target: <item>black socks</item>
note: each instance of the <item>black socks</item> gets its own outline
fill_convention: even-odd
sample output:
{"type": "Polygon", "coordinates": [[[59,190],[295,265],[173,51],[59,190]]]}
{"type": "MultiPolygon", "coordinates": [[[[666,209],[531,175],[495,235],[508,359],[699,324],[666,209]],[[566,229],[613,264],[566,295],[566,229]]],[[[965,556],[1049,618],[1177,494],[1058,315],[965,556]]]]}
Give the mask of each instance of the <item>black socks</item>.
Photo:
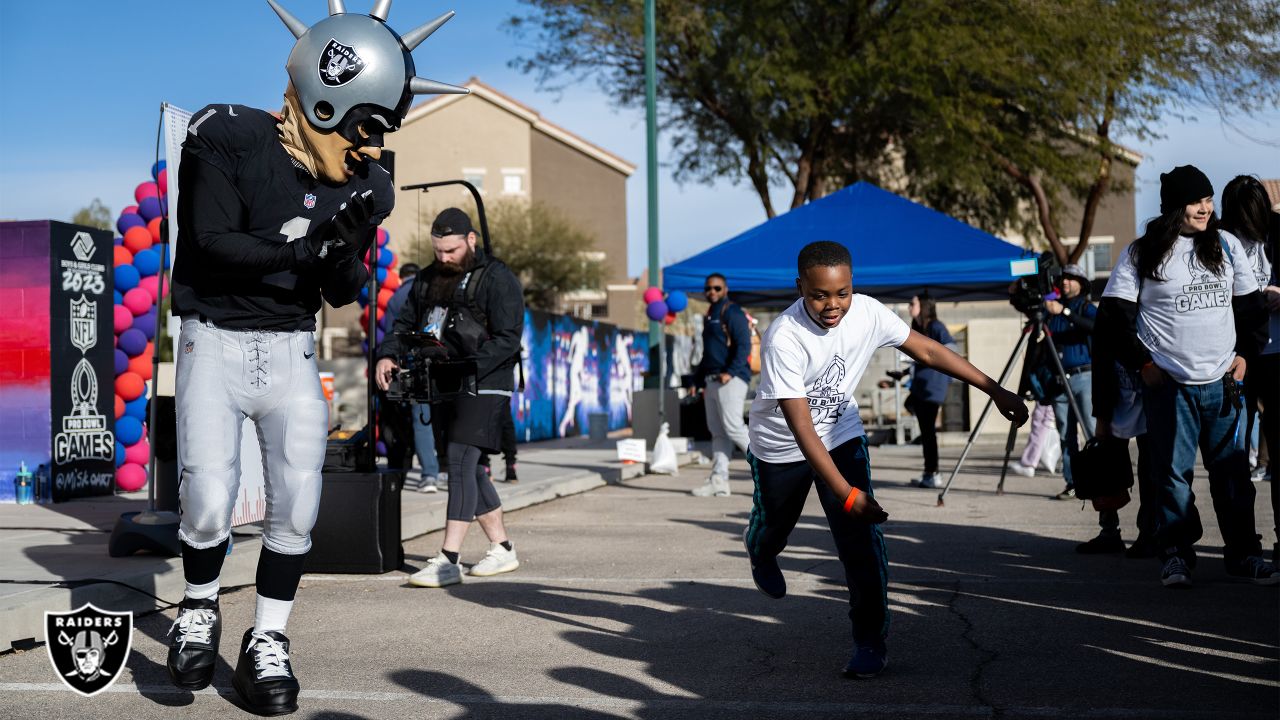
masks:
{"type": "Polygon", "coordinates": [[[505,550],[510,551],[512,550],[512,543],[508,540],[500,543],[500,544],[505,550]]]}
{"type": "Polygon", "coordinates": [[[441,549],[441,553],[449,560],[450,563],[455,564],[459,563],[459,553],[441,549]]]}

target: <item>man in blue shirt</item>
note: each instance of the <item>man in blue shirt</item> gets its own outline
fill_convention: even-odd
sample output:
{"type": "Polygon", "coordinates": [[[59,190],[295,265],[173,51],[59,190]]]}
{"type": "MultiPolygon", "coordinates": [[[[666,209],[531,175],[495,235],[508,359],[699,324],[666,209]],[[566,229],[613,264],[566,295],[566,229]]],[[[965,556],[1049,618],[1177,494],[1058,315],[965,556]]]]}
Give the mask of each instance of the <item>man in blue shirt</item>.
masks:
{"type": "Polygon", "coordinates": [[[704,283],[704,293],[710,307],[704,319],[702,335],[703,347],[701,360],[696,370],[696,376],[705,380],[705,409],[708,427],[712,435],[713,466],[708,482],[692,490],[692,494],[700,497],[729,496],[729,460],[735,446],[745,455],[748,448],[749,436],[743,419],[745,400],[751,376],[749,361],[751,349],[751,333],[749,321],[740,306],[728,300],[728,285],[724,276],[717,273],[708,276],[704,283]]]}
{"type": "Polygon", "coordinates": [[[1053,400],[1056,421],[1062,446],[1063,470],[1066,487],[1057,497],[1064,500],[1073,499],[1075,494],[1069,450],[1078,448],[1078,421],[1070,406],[1067,393],[1073,395],[1078,408],[1091,433],[1095,432],[1092,405],[1092,364],[1091,342],[1097,307],[1090,303],[1088,290],[1090,282],[1081,266],[1077,264],[1067,264],[1063,269],[1061,300],[1047,300],[1045,305],[1050,315],[1047,325],[1052,336],[1067,378],[1068,388],[1053,400]]]}

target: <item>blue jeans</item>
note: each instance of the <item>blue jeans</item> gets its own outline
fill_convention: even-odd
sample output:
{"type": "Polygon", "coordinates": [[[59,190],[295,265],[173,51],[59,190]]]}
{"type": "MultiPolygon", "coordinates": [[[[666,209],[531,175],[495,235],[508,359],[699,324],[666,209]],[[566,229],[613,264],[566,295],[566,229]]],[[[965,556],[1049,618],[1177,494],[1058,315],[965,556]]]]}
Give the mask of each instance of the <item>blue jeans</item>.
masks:
{"type": "Polygon", "coordinates": [[[436,451],[433,429],[430,424],[431,418],[431,409],[429,404],[413,404],[411,410],[416,454],[421,468],[421,474],[423,478],[440,475],[439,463],[436,451]]]}
{"type": "MultiPolygon", "coordinates": [[[[1062,450],[1063,475],[1067,487],[1074,487],[1071,467],[1071,450],[1079,450],[1078,425],[1075,414],[1071,409],[1067,394],[1066,391],[1053,399],[1054,413],[1062,450]]],[[[1092,409],[1092,372],[1086,371],[1073,373],[1068,369],[1068,388],[1087,423],[1090,433],[1094,433],[1095,425],[1092,409]]]]}
{"type": "Polygon", "coordinates": [[[1224,557],[1229,564],[1261,553],[1261,544],[1255,529],[1253,510],[1255,491],[1250,481],[1244,439],[1243,414],[1241,408],[1226,401],[1222,381],[1201,385],[1181,385],[1167,378],[1160,386],[1144,388],[1143,397],[1151,456],[1151,478],[1156,497],[1156,539],[1162,549],[1177,548],[1179,554],[1188,555],[1203,531],[1191,486],[1198,447],[1207,471],[1213,506],[1225,544],[1224,557]]]}

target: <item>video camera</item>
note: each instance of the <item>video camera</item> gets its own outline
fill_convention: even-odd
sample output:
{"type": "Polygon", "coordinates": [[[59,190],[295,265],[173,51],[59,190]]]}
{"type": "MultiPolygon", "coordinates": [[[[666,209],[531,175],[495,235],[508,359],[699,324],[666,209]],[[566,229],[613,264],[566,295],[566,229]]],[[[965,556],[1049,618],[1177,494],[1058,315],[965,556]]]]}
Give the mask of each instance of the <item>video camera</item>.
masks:
{"type": "Polygon", "coordinates": [[[401,332],[396,335],[407,350],[397,361],[400,367],[393,372],[387,392],[388,399],[396,402],[436,403],[447,402],[462,396],[476,396],[478,371],[474,359],[449,359],[449,349],[431,334],[413,332],[401,332]]]}
{"type": "Polygon", "coordinates": [[[1061,285],[1062,269],[1054,253],[1049,250],[1039,255],[1036,272],[1017,277],[1011,288],[1010,302],[1019,312],[1029,316],[1044,313],[1044,301],[1057,299],[1057,287],[1061,285]]]}

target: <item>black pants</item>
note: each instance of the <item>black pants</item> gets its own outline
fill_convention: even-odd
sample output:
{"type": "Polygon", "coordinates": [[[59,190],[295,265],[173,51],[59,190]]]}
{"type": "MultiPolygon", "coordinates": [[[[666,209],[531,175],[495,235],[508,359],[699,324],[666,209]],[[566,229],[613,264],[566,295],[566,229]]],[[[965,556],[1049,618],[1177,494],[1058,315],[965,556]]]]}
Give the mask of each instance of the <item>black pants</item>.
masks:
{"type": "Polygon", "coordinates": [[[932,402],[917,400],[913,402],[913,411],[918,421],[924,457],[924,475],[931,475],[937,472],[939,463],[938,456],[937,433],[935,427],[940,405],[932,402]]]}
{"type": "MultiPolygon", "coordinates": [[[[815,485],[846,576],[854,641],[860,645],[884,639],[888,634],[889,616],[887,596],[887,559],[883,536],[878,525],[857,521],[842,509],[843,498],[836,498],[824,482],[817,478],[808,462],[772,463],[761,461],[748,452],[755,488],[753,506],[745,539],[748,550],[757,559],[777,557],[782,551],[802,512],[811,486],[815,485]]],[[[829,452],[837,468],[846,480],[859,489],[872,494],[868,448],[865,437],[858,437],[844,443],[829,452]]]]}
{"type": "MultiPolygon", "coordinates": [[[[1274,472],[1276,460],[1280,455],[1280,354],[1261,355],[1249,366],[1246,381],[1246,407],[1252,417],[1252,410],[1262,404],[1260,436],[1265,440],[1270,466],[1274,472]]],[[[1276,522],[1275,533],[1275,541],[1280,545],[1280,497],[1273,474],[1270,491],[1273,514],[1276,522]]]]}
{"type": "MultiPolygon", "coordinates": [[[[1150,476],[1150,453],[1147,436],[1143,434],[1136,438],[1138,454],[1138,465],[1136,483],[1138,487],[1139,508],[1137,517],[1138,537],[1146,541],[1153,541],[1155,536],[1156,514],[1157,501],[1150,476]]],[[[1099,512],[1099,524],[1103,534],[1120,534],[1119,510],[1104,510],[1099,512]]]]}

